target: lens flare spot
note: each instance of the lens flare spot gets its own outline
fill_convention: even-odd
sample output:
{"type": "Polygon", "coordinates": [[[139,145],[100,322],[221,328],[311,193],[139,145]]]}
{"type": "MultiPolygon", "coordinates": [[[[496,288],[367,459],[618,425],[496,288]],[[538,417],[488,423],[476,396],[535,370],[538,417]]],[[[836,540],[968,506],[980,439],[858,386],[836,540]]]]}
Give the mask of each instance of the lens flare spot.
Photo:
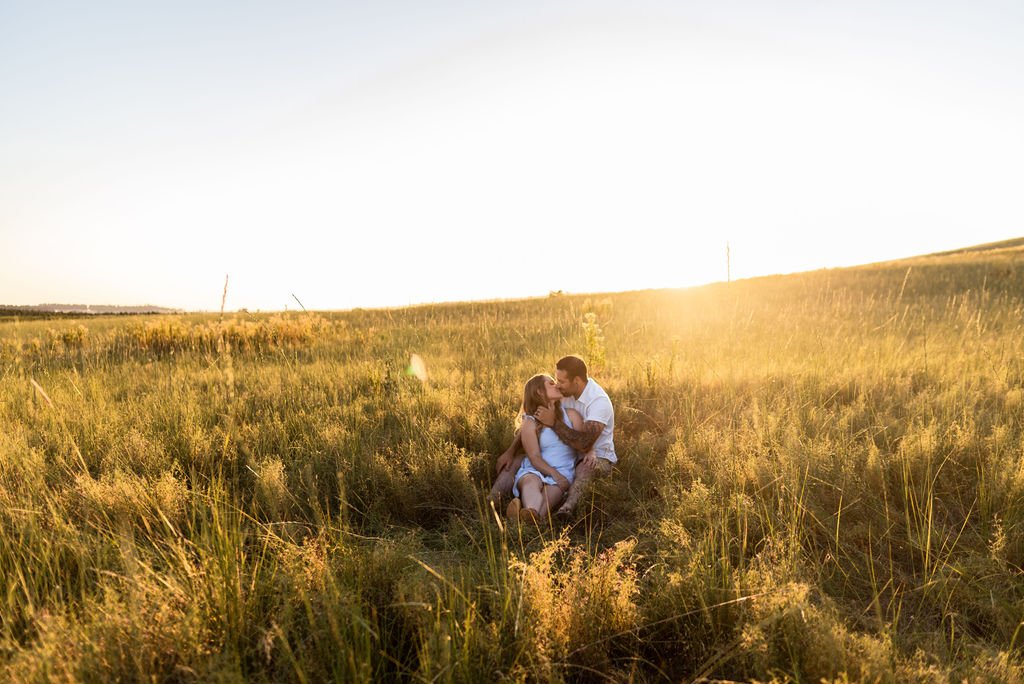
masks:
{"type": "Polygon", "coordinates": [[[405,372],[409,376],[415,377],[422,382],[427,382],[427,371],[425,363],[420,355],[413,353],[410,358],[410,362],[405,372]]]}

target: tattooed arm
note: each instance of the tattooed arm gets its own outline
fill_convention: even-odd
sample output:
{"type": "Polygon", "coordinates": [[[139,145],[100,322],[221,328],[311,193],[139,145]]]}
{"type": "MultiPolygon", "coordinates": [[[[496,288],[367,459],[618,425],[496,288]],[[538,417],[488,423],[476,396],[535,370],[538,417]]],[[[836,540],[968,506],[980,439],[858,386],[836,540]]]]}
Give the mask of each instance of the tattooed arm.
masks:
{"type": "MultiPolygon", "coordinates": [[[[584,427],[584,421],[580,413],[574,409],[567,409],[566,413],[569,417],[571,422],[571,427],[576,431],[583,431],[584,427]]],[[[592,447],[590,450],[581,454],[582,458],[576,465],[584,464],[591,468],[596,462],[596,454],[592,447]]]]}
{"type": "Polygon", "coordinates": [[[543,406],[537,409],[535,416],[542,424],[553,429],[560,439],[583,455],[590,450],[604,429],[605,424],[599,421],[591,420],[584,422],[580,430],[573,429],[560,420],[556,420],[555,408],[543,406]]]}
{"type": "Polygon", "coordinates": [[[586,421],[578,432],[561,421],[556,421],[552,428],[563,442],[582,454],[591,450],[594,444],[604,429],[604,424],[597,421],[586,421]]]}

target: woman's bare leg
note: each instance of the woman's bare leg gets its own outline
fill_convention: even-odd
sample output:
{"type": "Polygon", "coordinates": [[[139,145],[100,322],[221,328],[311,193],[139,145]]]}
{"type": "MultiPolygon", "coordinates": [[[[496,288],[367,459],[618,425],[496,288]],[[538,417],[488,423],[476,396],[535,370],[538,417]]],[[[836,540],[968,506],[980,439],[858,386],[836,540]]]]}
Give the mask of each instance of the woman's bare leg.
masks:
{"type": "Polygon", "coordinates": [[[556,510],[563,497],[563,493],[557,485],[544,485],[542,508],[538,510],[538,514],[543,518],[548,517],[551,511],[556,510]]]}
{"type": "Polygon", "coordinates": [[[511,497],[515,474],[516,474],[524,457],[522,455],[510,457],[510,462],[508,466],[497,474],[489,495],[489,499],[493,502],[496,507],[501,505],[501,503],[511,497]]]}
{"type": "Polygon", "coordinates": [[[539,513],[542,506],[546,506],[546,500],[542,491],[543,481],[536,475],[532,473],[526,475],[519,480],[518,486],[523,509],[530,509],[539,513]]]}

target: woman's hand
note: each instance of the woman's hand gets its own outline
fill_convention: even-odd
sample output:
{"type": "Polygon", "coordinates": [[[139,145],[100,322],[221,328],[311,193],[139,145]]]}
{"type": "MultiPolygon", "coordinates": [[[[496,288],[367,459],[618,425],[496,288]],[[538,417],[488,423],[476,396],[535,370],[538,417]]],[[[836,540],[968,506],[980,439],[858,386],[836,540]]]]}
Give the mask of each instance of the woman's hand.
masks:
{"type": "Polygon", "coordinates": [[[554,479],[557,485],[563,494],[567,493],[571,485],[568,480],[564,476],[560,474],[556,474],[554,479]]]}

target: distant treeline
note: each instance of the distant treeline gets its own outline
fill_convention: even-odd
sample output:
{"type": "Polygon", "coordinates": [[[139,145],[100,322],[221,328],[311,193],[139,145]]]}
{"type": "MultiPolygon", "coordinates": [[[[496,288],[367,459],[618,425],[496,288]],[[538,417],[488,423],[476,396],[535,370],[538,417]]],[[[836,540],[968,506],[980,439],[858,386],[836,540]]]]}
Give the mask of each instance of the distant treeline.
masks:
{"type": "Polygon", "coordinates": [[[182,310],[149,305],[135,306],[60,304],[41,304],[20,306],[0,305],[0,319],[8,319],[20,317],[47,318],[55,318],[78,317],[82,315],[129,315],[182,313],[182,310]]]}

